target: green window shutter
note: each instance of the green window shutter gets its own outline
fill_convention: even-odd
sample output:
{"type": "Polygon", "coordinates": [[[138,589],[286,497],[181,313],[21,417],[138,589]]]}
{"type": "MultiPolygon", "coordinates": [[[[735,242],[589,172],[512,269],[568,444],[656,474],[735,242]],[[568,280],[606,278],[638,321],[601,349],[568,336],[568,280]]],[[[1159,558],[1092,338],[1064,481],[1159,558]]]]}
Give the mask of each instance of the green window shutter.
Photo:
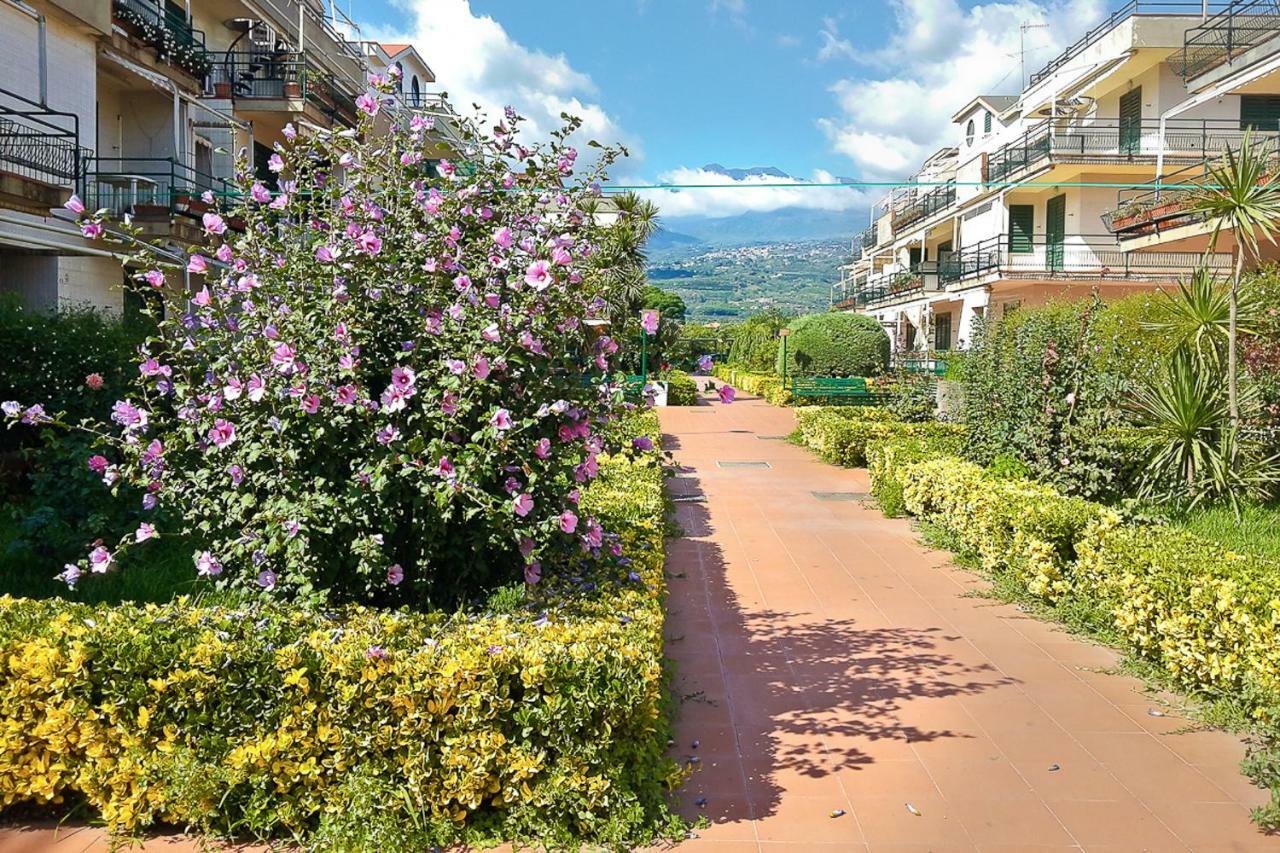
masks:
{"type": "Polygon", "coordinates": [[[990,133],[992,129],[992,112],[987,111],[984,116],[984,133],[990,133]]]}
{"type": "Polygon", "coordinates": [[[1056,271],[1064,270],[1065,214],[1066,195],[1060,195],[1049,199],[1046,205],[1046,260],[1048,269],[1056,271]]]}
{"type": "Polygon", "coordinates": [[[1033,251],[1034,220],[1034,205],[1009,205],[1009,242],[1008,249],[1010,253],[1029,253],[1033,251]]]}
{"type": "Polygon", "coordinates": [[[1138,87],[1122,95],[1119,101],[1119,148],[1122,153],[1136,153],[1140,150],[1141,140],[1141,123],[1142,89],[1138,87]]]}
{"type": "Polygon", "coordinates": [[[1240,126],[1242,130],[1249,129],[1268,131],[1275,131],[1280,130],[1280,96],[1274,95],[1242,95],[1240,99],[1240,126]]]}

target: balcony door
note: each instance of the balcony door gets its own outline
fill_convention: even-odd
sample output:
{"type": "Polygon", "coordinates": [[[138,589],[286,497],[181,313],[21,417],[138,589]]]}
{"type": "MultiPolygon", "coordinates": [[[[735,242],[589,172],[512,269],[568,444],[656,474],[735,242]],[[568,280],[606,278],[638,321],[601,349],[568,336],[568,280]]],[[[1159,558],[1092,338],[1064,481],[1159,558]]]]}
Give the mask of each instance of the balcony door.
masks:
{"type": "Polygon", "coordinates": [[[1046,268],[1051,271],[1062,271],[1064,267],[1065,219],[1065,209],[1066,195],[1059,195],[1049,199],[1046,205],[1046,268]]]}
{"type": "Polygon", "coordinates": [[[1130,155],[1139,153],[1141,149],[1141,121],[1142,91],[1141,87],[1137,87],[1121,96],[1119,100],[1119,119],[1118,123],[1119,149],[1120,153],[1130,155]]]}

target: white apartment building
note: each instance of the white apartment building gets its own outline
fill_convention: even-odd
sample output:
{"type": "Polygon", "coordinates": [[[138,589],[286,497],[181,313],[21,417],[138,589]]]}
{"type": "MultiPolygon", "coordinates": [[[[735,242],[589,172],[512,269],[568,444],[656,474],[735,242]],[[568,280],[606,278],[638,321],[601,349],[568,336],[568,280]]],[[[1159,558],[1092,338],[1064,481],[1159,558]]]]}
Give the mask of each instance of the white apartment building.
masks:
{"type": "MultiPolygon", "coordinates": [[[[120,263],[105,246],[83,239],[62,204],[75,191],[90,209],[107,208],[119,217],[129,214],[145,233],[177,254],[203,239],[198,221],[207,208],[201,194],[230,195],[235,155],[243,149],[262,180],[273,181],[266,162],[286,123],[352,127],[356,120],[355,97],[365,90],[368,71],[376,66],[352,21],[319,0],[0,0],[0,291],[18,292],[27,305],[43,308],[81,304],[117,313],[130,307],[120,263]]],[[[411,46],[402,46],[413,67],[409,85],[417,84],[417,98],[433,111],[451,111],[441,97],[424,89],[435,77],[411,46]]],[[[451,129],[435,135],[448,141],[451,129]]]]}
{"type": "MultiPolygon", "coordinates": [[[[907,186],[877,204],[870,227],[855,239],[855,255],[832,294],[833,309],[860,311],[880,319],[899,352],[950,349],[968,344],[977,318],[1047,301],[1085,297],[1096,291],[1104,299],[1173,284],[1205,260],[1206,237],[1165,230],[1119,239],[1115,228],[1117,203],[1144,190],[1126,189],[1184,169],[1198,169],[1241,140],[1247,127],[1274,135],[1280,124],[1280,20],[1275,2],[1241,1],[1208,5],[1209,14],[1201,15],[1201,4],[1130,2],[1033,75],[1020,95],[979,95],[951,116],[955,144],[930,157],[907,186]]],[[[1225,271],[1230,267],[1230,243],[1221,241],[1207,263],[1225,271]]]]}

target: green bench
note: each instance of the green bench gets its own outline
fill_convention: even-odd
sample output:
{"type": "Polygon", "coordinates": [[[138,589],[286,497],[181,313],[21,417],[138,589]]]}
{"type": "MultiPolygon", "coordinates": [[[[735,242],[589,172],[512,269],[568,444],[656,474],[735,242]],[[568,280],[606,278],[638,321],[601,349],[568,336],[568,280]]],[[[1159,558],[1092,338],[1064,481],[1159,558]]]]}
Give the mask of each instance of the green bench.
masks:
{"type": "Polygon", "coordinates": [[[851,405],[879,405],[887,400],[888,394],[869,390],[865,379],[857,377],[847,378],[805,377],[791,380],[791,394],[797,398],[825,398],[851,405]]]}

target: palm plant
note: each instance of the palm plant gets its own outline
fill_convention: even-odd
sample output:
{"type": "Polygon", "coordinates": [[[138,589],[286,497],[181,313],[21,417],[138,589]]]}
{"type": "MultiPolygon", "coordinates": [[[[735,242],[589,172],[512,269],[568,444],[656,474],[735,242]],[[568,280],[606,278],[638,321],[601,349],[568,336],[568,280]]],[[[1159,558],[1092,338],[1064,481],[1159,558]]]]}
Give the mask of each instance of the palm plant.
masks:
{"type": "Polygon", "coordinates": [[[1222,229],[1230,230],[1234,236],[1233,269],[1228,304],[1227,356],[1228,408],[1233,425],[1239,425],[1240,405],[1238,378],[1238,294],[1246,253],[1256,262],[1261,240],[1275,244],[1274,231],[1280,219],[1280,197],[1270,172],[1275,166],[1273,153],[1266,139],[1257,142],[1247,130],[1238,151],[1228,146],[1224,157],[1210,167],[1205,184],[1191,192],[1189,210],[1215,222],[1209,249],[1215,249],[1222,229]]]}
{"type": "Polygon", "coordinates": [[[593,256],[593,265],[602,277],[611,309],[617,316],[628,316],[640,304],[647,281],[645,245],[659,226],[657,206],[631,192],[611,197],[608,204],[597,204],[595,209],[584,211],[590,215],[609,215],[608,206],[616,209],[617,219],[605,240],[593,256]]]}
{"type": "MultiPolygon", "coordinates": [[[[1230,331],[1230,289],[1222,284],[1207,267],[1201,266],[1189,278],[1179,281],[1177,293],[1164,293],[1151,318],[1142,320],[1140,324],[1143,330],[1157,333],[1170,349],[1185,346],[1195,355],[1200,365],[1210,372],[1220,373],[1229,347],[1230,331]]],[[[1254,290],[1246,289],[1238,295],[1237,316],[1238,332],[1253,334],[1261,305],[1254,290]]]]}

